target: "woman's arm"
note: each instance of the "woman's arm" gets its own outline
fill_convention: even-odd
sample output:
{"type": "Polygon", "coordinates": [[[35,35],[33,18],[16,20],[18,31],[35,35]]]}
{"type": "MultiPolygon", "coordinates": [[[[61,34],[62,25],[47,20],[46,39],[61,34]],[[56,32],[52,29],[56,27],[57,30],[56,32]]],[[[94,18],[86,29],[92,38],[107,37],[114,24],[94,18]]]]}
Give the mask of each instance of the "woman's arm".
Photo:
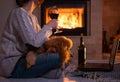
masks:
{"type": "Polygon", "coordinates": [[[50,35],[51,37],[52,32],[51,27],[47,25],[44,25],[42,29],[38,32],[37,33],[34,31],[34,27],[35,28],[33,24],[33,20],[31,19],[30,15],[27,15],[29,14],[25,12],[19,9],[19,11],[18,9],[15,13],[16,21],[18,23],[14,24],[16,25],[16,29],[17,29],[19,35],[25,43],[28,43],[36,47],[37,47],[41,46],[44,42],[45,41],[49,38],[50,35]]]}

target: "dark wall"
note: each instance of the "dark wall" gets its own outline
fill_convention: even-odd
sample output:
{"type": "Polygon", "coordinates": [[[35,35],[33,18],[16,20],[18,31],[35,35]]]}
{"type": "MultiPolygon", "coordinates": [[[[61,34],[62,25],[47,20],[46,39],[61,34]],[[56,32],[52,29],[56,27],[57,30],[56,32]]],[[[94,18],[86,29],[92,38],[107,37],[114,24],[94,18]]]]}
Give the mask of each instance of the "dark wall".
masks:
{"type": "Polygon", "coordinates": [[[107,32],[107,38],[108,42],[110,37],[115,35],[117,31],[120,27],[120,0],[103,0],[103,27],[107,32]]]}

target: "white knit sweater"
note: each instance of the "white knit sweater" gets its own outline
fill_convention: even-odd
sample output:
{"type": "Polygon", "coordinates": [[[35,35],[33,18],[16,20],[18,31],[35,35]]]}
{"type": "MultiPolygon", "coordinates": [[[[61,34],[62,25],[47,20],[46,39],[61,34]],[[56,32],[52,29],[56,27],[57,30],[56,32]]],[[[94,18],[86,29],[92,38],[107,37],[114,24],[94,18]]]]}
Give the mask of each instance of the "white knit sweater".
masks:
{"type": "Polygon", "coordinates": [[[12,71],[13,71],[15,65],[19,58],[26,52],[26,48],[25,44],[28,43],[33,45],[37,47],[41,46],[44,42],[45,41],[47,40],[52,33],[51,28],[50,26],[44,25],[42,29],[40,27],[38,23],[38,21],[36,17],[36,16],[28,14],[23,8],[15,8],[17,9],[13,9],[8,18],[7,22],[5,26],[4,31],[2,35],[2,40],[0,46],[1,51],[0,54],[0,60],[1,66],[3,69],[4,75],[6,76],[10,76],[12,71]]]}

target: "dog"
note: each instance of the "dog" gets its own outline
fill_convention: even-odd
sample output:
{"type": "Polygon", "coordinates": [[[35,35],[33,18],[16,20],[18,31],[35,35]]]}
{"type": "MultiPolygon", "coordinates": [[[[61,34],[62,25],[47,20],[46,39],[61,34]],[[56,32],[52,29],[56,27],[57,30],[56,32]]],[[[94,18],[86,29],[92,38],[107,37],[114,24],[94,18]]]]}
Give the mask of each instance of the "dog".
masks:
{"type": "MultiPolygon", "coordinates": [[[[29,54],[35,54],[48,53],[49,56],[49,53],[54,53],[55,52],[59,53],[59,56],[61,60],[61,66],[64,66],[62,65],[66,63],[71,59],[69,58],[73,56],[72,55],[70,51],[73,45],[73,43],[71,39],[66,37],[67,36],[56,36],[52,37],[44,43],[41,47],[37,48],[34,48],[29,45],[27,45],[30,51],[33,51],[28,53],[29,54]]],[[[27,61],[28,65],[27,68],[31,67],[32,66],[29,61],[27,61]]],[[[31,63],[34,64],[34,62],[31,63]]]]}

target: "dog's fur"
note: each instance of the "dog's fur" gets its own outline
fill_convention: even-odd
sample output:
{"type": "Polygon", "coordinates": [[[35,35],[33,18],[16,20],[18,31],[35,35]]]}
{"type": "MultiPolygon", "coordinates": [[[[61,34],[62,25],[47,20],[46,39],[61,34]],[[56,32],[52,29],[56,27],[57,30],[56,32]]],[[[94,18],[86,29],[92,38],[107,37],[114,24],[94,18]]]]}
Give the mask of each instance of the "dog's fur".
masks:
{"type": "Polygon", "coordinates": [[[54,36],[56,37],[52,37],[44,43],[41,47],[36,50],[35,51],[36,54],[45,53],[43,52],[50,54],[48,53],[54,52],[58,52],[61,60],[61,64],[64,65],[62,64],[67,63],[72,55],[70,51],[71,47],[72,49],[73,43],[71,39],[64,36],[54,36]]]}

